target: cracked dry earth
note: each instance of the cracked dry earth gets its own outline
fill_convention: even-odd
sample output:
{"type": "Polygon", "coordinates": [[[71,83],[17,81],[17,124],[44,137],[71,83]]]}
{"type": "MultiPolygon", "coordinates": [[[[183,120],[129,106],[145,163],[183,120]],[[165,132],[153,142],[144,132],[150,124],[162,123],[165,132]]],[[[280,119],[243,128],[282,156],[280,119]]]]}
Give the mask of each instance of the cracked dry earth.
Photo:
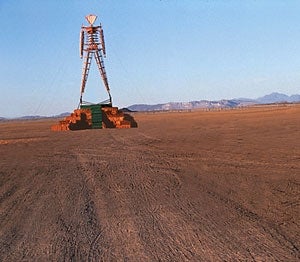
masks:
{"type": "Polygon", "coordinates": [[[300,235],[299,203],[300,183],[300,105],[290,106],[265,107],[213,112],[134,113],[134,117],[140,126],[135,129],[112,129],[59,132],[50,132],[50,126],[58,120],[14,121],[0,123],[0,261],[299,261],[300,235]]]}

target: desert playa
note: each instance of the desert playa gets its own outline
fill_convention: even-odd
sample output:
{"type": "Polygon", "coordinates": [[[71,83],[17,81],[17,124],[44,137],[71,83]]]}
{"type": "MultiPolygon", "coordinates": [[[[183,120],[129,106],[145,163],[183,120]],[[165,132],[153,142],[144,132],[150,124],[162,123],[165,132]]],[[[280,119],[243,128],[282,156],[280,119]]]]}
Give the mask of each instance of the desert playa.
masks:
{"type": "Polygon", "coordinates": [[[139,128],[125,129],[101,129],[59,132],[52,132],[49,127],[56,123],[58,119],[27,121],[8,121],[0,123],[0,261],[7,261],[298,261],[300,244],[300,105],[265,106],[223,111],[164,112],[154,113],[133,113],[139,128]]]}

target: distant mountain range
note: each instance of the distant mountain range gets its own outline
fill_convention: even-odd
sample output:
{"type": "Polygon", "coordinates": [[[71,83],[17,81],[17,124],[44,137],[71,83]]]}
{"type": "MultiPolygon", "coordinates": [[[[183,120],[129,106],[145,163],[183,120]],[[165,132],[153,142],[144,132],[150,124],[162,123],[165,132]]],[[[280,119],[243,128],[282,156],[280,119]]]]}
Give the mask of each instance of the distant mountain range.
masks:
{"type": "Polygon", "coordinates": [[[13,119],[16,120],[14,119],[21,120],[33,120],[49,118],[62,118],[70,115],[70,113],[68,112],[64,112],[66,113],[62,113],[58,115],[50,116],[51,117],[47,116],[33,115],[32,116],[28,115],[30,116],[25,116],[14,118],[8,118],[0,117],[0,122],[3,121],[5,121],[13,119]]]}
{"type": "Polygon", "coordinates": [[[129,106],[127,109],[131,111],[158,111],[181,110],[201,109],[226,108],[231,108],[248,106],[260,104],[285,103],[296,103],[300,102],[300,95],[293,95],[289,96],[284,94],[274,92],[268,95],[254,99],[243,98],[233,99],[226,100],[226,99],[215,101],[202,100],[198,101],[184,102],[172,102],[161,104],[150,105],[146,104],[137,104],[129,106]]]}
{"type": "Polygon", "coordinates": [[[257,101],[261,104],[272,103],[289,102],[288,103],[300,102],[300,95],[297,95],[299,94],[289,96],[284,94],[278,93],[275,92],[268,95],[266,95],[255,100],[257,101]]]}
{"type": "MultiPolygon", "coordinates": [[[[171,102],[167,103],[150,105],[148,104],[137,104],[121,109],[125,112],[140,111],[159,111],[182,110],[202,109],[227,108],[231,108],[242,107],[260,104],[285,103],[300,103],[300,95],[296,94],[290,96],[280,93],[275,92],[268,95],[254,99],[243,98],[233,99],[226,100],[226,99],[215,101],[202,100],[198,101],[184,102],[171,102]]],[[[34,116],[25,116],[13,119],[28,120],[47,118],[62,118],[70,115],[69,111],[61,114],[49,117],[36,115],[34,116]]],[[[3,121],[10,120],[0,116],[0,122],[3,121]]]]}

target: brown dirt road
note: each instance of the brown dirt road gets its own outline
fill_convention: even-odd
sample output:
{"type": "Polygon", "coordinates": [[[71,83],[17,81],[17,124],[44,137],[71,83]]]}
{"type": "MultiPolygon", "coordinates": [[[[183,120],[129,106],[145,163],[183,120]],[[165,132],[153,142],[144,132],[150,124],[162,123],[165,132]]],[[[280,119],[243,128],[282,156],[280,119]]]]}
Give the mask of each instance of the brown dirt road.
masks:
{"type": "Polygon", "coordinates": [[[51,132],[50,127],[56,120],[13,122],[0,122],[0,261],[238,261],[300,261],[300,235],[300,106],[266,107],[215,112],[188,112],[144,114],[138,112],[134,116],[140,126],[136,129],[115,129],[51,132]]]}

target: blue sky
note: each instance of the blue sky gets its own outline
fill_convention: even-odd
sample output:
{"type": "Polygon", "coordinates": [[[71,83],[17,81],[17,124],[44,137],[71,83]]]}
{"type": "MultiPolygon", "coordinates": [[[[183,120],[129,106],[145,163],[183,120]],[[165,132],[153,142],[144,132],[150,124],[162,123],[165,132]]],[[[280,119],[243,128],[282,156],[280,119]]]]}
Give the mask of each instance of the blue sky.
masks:
{"type": "MultiPolygon", "coordinates": [[[[82,66],[78,51],[79,33],[82,23],[86,24],[85,15],[92,13],[99,15],[96,24],[101,22],[104,29],[107,53],[105,64],[115,107],[123,107],[138,103],[153,104],[174,101],[188,101],[206,99],[213,100],[243,97],[255,98],[276,91],[292,95],[300,92],[300,1],[258,0],[63,0],[12,0],[8,1],[0,0],[0,20],[1,24],[0,59],[0,116],[11,117],[26,115],[53,115],[75,109],[78,105],[82,66]]],[[[105,100],[107,95],[94,62],[87,83],[84,99],[93,102],[105,100]]]]}

